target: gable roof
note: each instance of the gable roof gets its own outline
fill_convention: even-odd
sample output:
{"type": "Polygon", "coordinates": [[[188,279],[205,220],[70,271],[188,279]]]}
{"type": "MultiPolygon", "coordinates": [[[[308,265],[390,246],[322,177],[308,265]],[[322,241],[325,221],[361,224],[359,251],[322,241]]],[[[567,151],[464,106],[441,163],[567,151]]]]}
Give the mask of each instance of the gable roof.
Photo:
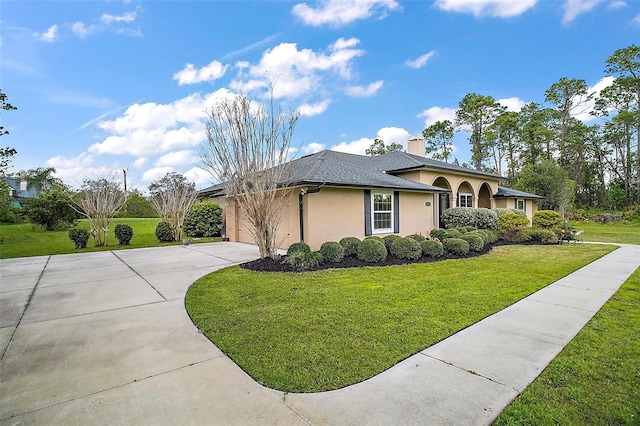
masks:
{"type": "Polygon", "coordinates": [[[449,163],[444,162],[404,152],[396,151],[397,152],[370,157],[377,164],[380,169],[390,173],[395,173],[408,170],[426,168],[426,169],[448,171],[480,176],[484,178],[490,178],[496,180],[503,180],[504,177],[492,173],[484,172],[449,163]]]}
{"type": "Polygon", "coordinates": [[[505,187],[498,186],[498,192],[493,196],[496,198],[512,197],[519,198],[540,199],[543,199],[544,197],[537,195],[505,187]]]}

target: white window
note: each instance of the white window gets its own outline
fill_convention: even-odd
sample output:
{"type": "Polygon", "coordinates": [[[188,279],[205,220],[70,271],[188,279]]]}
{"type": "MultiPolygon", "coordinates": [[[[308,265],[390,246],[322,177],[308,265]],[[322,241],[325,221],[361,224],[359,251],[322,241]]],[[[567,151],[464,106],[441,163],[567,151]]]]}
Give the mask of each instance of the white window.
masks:
{"type": "Polygon", "coordinates": [[[526,211],[526,204],[524,199],[516,199],[516,207],[514,207],[518,210],[526,211]]]}
{"type": "Polygon", "coordinates": [[[374,233],[393,232],[393,194],[385,192],[378,192],[376,193],[372,193],[371,202],[372,200],[372,229],[374,233]]]}
{"type": "Polygon", "coordinates": [[[26,191],[27,189],[27,181],[25,180],[21,180],[20,183],[20,190],[22,191],[26,191]]]}
{"type": "Polygon", "coordinates": [[[468,193],[458,193],[458,206],[461,207],[469,207],[469,208],[473,207],[473,205],[472,194],[468,193]]]}

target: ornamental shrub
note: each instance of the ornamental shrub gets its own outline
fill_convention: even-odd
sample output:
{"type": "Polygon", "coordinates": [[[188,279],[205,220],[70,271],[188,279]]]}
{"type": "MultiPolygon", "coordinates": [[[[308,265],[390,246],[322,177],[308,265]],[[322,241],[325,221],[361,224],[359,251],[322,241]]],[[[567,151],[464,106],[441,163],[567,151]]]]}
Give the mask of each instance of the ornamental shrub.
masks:
{"type": "Polygon", "coordinates": [[[445,232],[443,237],[444,239],[449,238],[460,238],[462,235],[462,233],[456,229],[447,229],[445,232]]]}
{"type": "Polygon", "coordinates": [[[114,229],[114,233],[120,245],[129,245],[132,238],[134,234],[132,227],[126,224],[117,224],[114,229]]]}
{"type": "Polygon", "coordinates": [[[354,237],[345,237],[340,240],[340,244],[344,249],[344,256],[357,256],[359,246],[360,246],[361,242],[358,238],[354,237]]]}
{"type": "Polygon", "coordinates": [[[544,244],[557,244],[559,240],[557,233],[550,229],[538,228],[527,228],[527,232],[529,239],[540,242],[544,244]]]}
{"type": "Polygon", "coordinates": [[[311,252],[309,245],[303,242],[297,242],[290,245],[287,251],[287,256],[289,256],[294,253],[299,252],[303,252],[307,253],[311,252]]]}
{"type": "Polygon", "coordinates": [[[173,231],[171,225],[167,222],[161,221],[156,227],[155,231],[155,235],[159,242],[170,242],[174,241],[173,231]]]}
{"type": "Polygon", "coordinates": [[[342,261],[344,257],[344,248],[337,242],[326,242],[321,245],[320,249],[320,253],[322,257],[323,261],[330,263],[338,263],[342,261]]]}
{"type": "Polygon", "coordinates": [[[460,227],[450,228],[450,230],[454,230],[458,231],[461,235],[466,234],[468,231],[466,226],[464,226],[460,227]]]}
{"type": "Polygon", "coordinates": [[[437,228],[430,231],[430,237],[433,239],[437,239],[441,241],[445,238],[444,237],[446,230],[441,228],[437,228]]]}
{"type": "Polygon", "coordinates": [[[217,237],[221,235],[222,229],[222,209],[217,203],[198,203],[191,207],[185,218],[184,223],[182,228],[186,235],[197,238],[206,237],[217,237]]]}
{"type": "Polygon", "coordinates": [[[496,208],[491,210],[497,214],[498,218],[504,214],[508,213],[512,213],[521,215],[526,216],[526,213],[523,211],[518,209],[508,208],[496,208]]]}
{"type": "Polygon", "coordinates": [[[383,238],[387,251],[389,252],[393,243],[394,242],[399,239],[402,239],[402,237],[396,234],[391,234],[384,237],[383,238]]]}
{"type": "Polygon", "coordinates": [[[497,214],[491,210],[486,208],[478,208],[474,209],[475,223],[471,225],[479,229],[490,229],[497,230],[498,228],[497,220],[498,220],[497,214]]]}
{"type": "Polygon", "coordinates": [[[462,239],[469,243],[469,249],[472,251],[481,252],[485,244],[483,239],[480,235],[471,233],[466,234],[462,235],[461,239],[462,239]]]}
{"type": "Polygon", "coordinates": [[[48,231],[52,231],[75,225],[81,216],[71,205],[69,197],[63,190],[56,188],[51,188],[30,199],[23,208],[26,216],[32,224],[42,226],[48,231]]]}
{"type": "Polygon", "coordinates": [[[298,269],[303,270],[308,270],[319,266],[323,260],[322,256],[319,252],[303,251],[295,251],[288,256],[287,260],[289,264],[298,269]]]}
{"type": "Polygon", "coordinates": [[[441,216],[441,220],[445,228],[450,229],[450,228],[469,227],[485,229],[497,229],[497,214],[492,210],[485,208],[471,208],[455,207],[446,210],[441,216]]]}
{"type": "Polygon", "coordinates": [[[527,241],[528,235],[526,230],[529,224],[529,219],[525,216],[512,213],[504,213],[498,221],[499,230],[502,236],[506,241],[513,242],[522,242],[527,241]]]}
{"type": "Polygon", "coordinates": [[[472,226],[467,226],[466,229],[467,232],[471,232],[477,230],[477,228],[472,226]]]}
{"type": "Polygon", "coordinates": [[[75,249],[81,249],[86,248],[87,244],[90,234],[87,230],[71,229],[68,233],[69,238],[75,245],[75,249]]]}
{"type": "Polygon", "coordinates": [[[443,240],[443,248],[446,252],[457,255],[466,255],[469,251],[469,243],[461,238],[447,238],[443,240]]]}
{"type": "Polygon", "coordinates": [[[420,243],[422,252],[425,256],[432,257],[442,257],[444,250],[443,245],[440,241],[430,240],[426,240],[420,243]]]}
{"type": "Polygon", "coordinates": [[[415,233],[416,234],[408,235],[407,238],[413,239],[419,243],[427,239],[423,236],[419,234],[415,233]]]}
{"type": "Polygon", "coordinates": [[[563,221],[561,214],[552,210],[539,210],[533,215],[532,222],[533,227],[539,228],[548,229],[556,228],[561,226],[563,221]]]}
{"type": "Polygon", "coordinates": [[[383,244],[385,243],[383,238],[378,236],[372,235],[370,236],[366,236],[364,240],[370,239],[374,239],[383,243],[383,244]]]}
{"type": "Polygon", "coordinates": [[[420,258],[422,254],[422,250],[419,242],[412,238],[408,237],[404,238],[401,238],[392,243],[390,254],[394,256],[399,259],[416,260],[420,258]]]}
{"type": "Polygon", "coordinates": [[[488,230],[476,230],[470,232],[464,235],[476,235],[482,238],[484,246],[492,242],[491,239],[490,234],[488,230]]]}
{"type": "Polygon", "coordinates": [[[387,251],[384,243],[380,241],[382,239],[368,238],[360,243],[357,254],[358,258],[363,261],[368,263],[372,263],[385,262],[387,255],[387,251]]]}

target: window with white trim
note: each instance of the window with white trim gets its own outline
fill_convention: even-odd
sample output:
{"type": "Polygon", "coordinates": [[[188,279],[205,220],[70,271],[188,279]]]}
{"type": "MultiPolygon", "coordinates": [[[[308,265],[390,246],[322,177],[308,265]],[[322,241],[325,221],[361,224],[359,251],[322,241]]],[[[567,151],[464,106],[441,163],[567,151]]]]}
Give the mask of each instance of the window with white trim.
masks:
{"type": "Polygon", "coordinates": [[[371,217],[372,221],[372,229],[374,233],[393,232],[393,193],[389,192],[373,192],[371,197],[372,209],[371,208],[372,213],[371,217]]]}
{"type": "Polygon", "coordinates": [[[526,204],[524,199],[516,199],[516,203],[515,201],[516,207],[515,207],[517,210],[526,211],[526,204]]]}
{"type": "Polygon", "coordinates": [[[473,199],[472,194],[468,193],[458,193],[458,206],[461,207],[469,207],[469,208],[473,207],[473,199]]]}

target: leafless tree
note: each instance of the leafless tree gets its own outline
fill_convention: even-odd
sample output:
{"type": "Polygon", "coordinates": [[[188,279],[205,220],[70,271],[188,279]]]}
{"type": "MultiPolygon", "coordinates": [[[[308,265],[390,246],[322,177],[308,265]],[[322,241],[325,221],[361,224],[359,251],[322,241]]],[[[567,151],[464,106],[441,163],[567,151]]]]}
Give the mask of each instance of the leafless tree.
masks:
{"type": "Polygon", "coordinates": [[[245,231],[249,233],[259,248],[260,257],[277,258],[277,248],[280,242],[277,238],[277,231],[280,223],[282,210],[291,193],[287,186],[286,166],[291,140],[299,115],[298,111],[285,114],[273,108],[273,86],[268,106],[251,101],[244,93],[226,100],[212,107],[207,113],[209,118],[206,128],[208,143],[203,147],[202,160],[206,169],[215,180],[223,184],[226,196],[233,200],[242,212],[248,223],[244,224],[245,231]]]}
{"type": "Polygon", "coordinates": [[[197,193],[194,182],[189,182],[182,174],[172,172],[166,174],[163,178],[153,182],[149,187],[151,202],[160,217],[172,226],[174,240],[177,241],[181,240],[182,228],[186,215],[197,200],[197,193]]]}
{"type": "Polygon", "coordinates": [[[87,217],[89,221],[91,229],[91,233],[94,237],[96,246],[106,246],[108,243],[108,233],[111,222],[116,212],[123,206],[126,201],[126,197],[120,186],[120,183],[112,179],[102,177],[93,180],[85,179],[82,184],[79,190],[71,195],[74,208],[80,213],[87,217]]]}

